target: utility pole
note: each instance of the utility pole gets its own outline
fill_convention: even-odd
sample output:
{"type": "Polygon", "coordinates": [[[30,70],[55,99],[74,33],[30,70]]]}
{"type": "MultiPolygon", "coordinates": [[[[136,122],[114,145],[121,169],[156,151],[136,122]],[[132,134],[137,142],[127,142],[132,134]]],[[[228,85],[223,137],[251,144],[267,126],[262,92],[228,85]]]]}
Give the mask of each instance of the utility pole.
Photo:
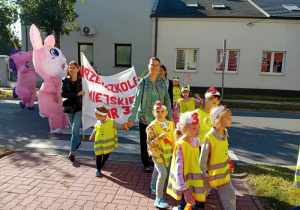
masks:
{"type": "Polygon", "coordinates": [[[222,87],[221,96],[223,100],[224,94],[224,78],[225,72],[226,56],[226,39],[224,39],[223,44],[223,58],[222,63],[223,67],[222,76],[222,87]]]}

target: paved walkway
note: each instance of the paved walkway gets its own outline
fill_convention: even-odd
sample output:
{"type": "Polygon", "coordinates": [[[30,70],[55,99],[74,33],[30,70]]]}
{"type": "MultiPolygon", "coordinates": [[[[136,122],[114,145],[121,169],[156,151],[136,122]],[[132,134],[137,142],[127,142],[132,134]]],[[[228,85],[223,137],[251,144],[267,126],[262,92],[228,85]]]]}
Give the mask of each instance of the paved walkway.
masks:
{"type": "MultiPolygon", "coordinates": [[[[95,172],[95,163],[93,160],[79,159],[72,164],[66,157],[58,155],[46,155],[26,153],[13,153],[0,159],[0,210],[21,210],[25,209],[32,210],[36,209],[43,210],[53,210],[64,209],[81,210],[124,209],[137,210],[156,209],[154,206],[154,196],[150,194],[150,189],[149,185],[151,176],[142,172],[142,166],[138,163],[116,162],[108,161],[103,170],[103,175],[99,178],[94,176],[95,172]]],[[[255,210],[262,209],[260,204],[255,196],[251,196],[251,193],[241,180],[233,176],[232,180],[236,190],[237,200],[237,205],[239,210],[255,210]]],[[[212,191],[207,200],[206,210],[212,210],[223,209],[220,203],[219,197],[216,191],[212,191]]],[[[172,197],[166,195],[166,199],[170,205],[174,206],[178,204],[172,197]]]]}

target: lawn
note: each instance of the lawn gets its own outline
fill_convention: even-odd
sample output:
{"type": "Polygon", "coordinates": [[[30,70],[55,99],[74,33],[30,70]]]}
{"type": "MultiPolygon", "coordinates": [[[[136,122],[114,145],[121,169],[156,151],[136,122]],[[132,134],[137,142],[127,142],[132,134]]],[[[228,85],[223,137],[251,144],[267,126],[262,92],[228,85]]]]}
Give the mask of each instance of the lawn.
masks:
{"type": "Polygon", "coordinates": [[[270,209],[279,210],[286,210],[296,206],[300,205],[300,195],[294,195],[293,190],[294,179],[295,171],[295,167],[281,167],[277,166],[255,165],[247,165],[245,166],[238,166],[235,172],[236,173],[244,178],[244,179],[259,198],[262,204],[266,210],[272,210],[270,209]]]}

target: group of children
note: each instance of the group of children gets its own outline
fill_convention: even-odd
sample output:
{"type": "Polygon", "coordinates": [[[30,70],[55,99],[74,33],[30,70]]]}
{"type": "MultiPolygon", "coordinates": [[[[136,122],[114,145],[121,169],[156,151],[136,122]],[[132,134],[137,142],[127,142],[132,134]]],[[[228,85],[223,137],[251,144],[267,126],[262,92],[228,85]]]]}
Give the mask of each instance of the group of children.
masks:
{"type": "MultiPolygon", "coordinates": [[[[163,192],[166,181],[168,177],[167,193],[175,199],[180,201],[180,205],[173,208],[178,210],[189,209],[204,209],[206,198],[212,188],[217,188],[225,210],[232,210],[236,209],[236,198],[234,190],[230,180],[230,172],[228,148],[228,134],[226,128],[231,126],[231,111],[224,106],[220,105],[221,95],[214,87],[209,88],[205,94],[205,101],[203,102],[198,94],[195,95],[196,99],[191,97],[189,86],[184,85],[181,89],[178,82],[178,77],[174,77],[174,88],[173,92],[174,96],[173,117],[174,122],[165,120],[168,113],[166,106],[159,101],[156,102],[153,108],[153,113],[155,120],[150,123],[146,129],[148,152],[152,157],[154,164],[154,168],[150,185],[151,193],[156,195],[154,205],[159,208],[168,208],[169,204],[163,199],[163,192]],[[178,96],[178,88],[179,86],[181,99],[178,96]]],[[[117,129],[123,129],[128,131],[126,124],[120,124],[113,120],[107,117],[107,110],[104,106],[95,108],[95,113],[97,120],[94,131],[89,139],[95,141],[94,145],[96,157],[96,165],[97,167],[96,176],[101,176],[101,170],[108,158],[110,153],[118,146],[117,129]]]]}

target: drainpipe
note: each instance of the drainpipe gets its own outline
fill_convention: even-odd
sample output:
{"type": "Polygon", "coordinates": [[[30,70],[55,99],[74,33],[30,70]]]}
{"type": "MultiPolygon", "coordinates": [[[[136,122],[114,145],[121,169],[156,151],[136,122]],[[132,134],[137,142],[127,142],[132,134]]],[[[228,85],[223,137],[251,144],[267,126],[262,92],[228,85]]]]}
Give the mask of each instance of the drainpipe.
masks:
{"type": "Polygon", "coordinates": [[[158,17],[156,17],[155,24],[155,44],[154,48],[155,46],[154,53],[154,57],[158,56],[157,55],[157,43],[158,29],[158,17]]]}

